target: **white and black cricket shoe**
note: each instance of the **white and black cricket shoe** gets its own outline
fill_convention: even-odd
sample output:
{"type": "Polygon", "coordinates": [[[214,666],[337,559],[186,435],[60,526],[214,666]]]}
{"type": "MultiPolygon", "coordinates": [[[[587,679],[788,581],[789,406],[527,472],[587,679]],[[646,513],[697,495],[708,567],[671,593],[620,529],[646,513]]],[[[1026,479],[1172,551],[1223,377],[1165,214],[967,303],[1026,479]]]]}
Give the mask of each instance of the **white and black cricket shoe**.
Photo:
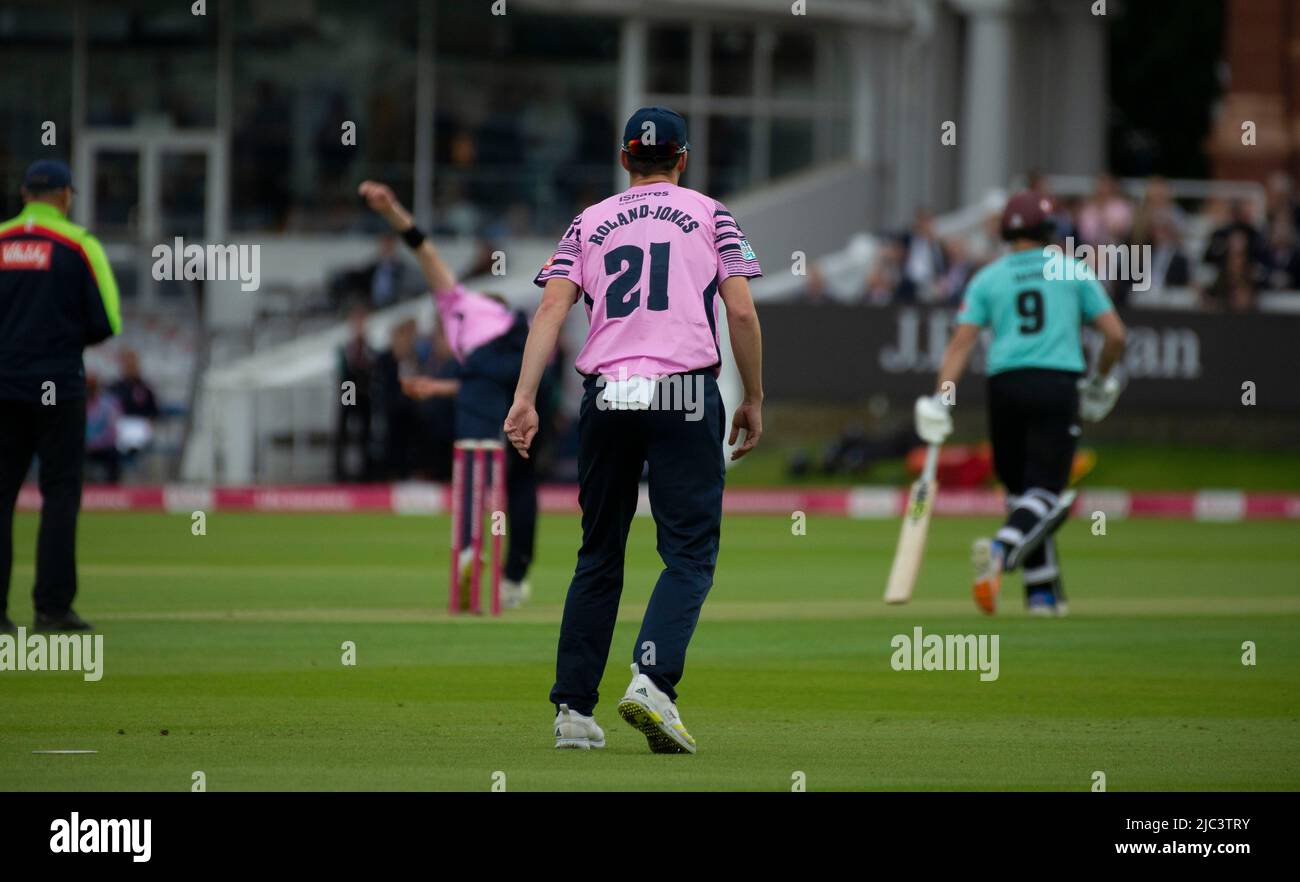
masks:
{"type": "Polygon", "coordinates": [[[645,735],[651,751],[655,753],[696,753],[696,742],[683,725],[675,704],[645,675],[640,673],[638,665],[632,663],[633,679],[618,706],[618,713],[627,723],[645,735]]]}

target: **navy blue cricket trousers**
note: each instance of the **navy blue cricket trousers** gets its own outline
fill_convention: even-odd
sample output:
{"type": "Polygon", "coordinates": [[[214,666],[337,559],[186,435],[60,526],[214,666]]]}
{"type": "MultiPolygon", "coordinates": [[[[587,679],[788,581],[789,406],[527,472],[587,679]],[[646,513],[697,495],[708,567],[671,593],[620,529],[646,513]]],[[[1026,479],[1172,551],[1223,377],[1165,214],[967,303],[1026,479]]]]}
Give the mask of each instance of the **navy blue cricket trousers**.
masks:
{"type": "Polygon", "coordinates": [[[594,378],[588,378],[579,418],[579,475],[583,538],[564,611],[557,653],[556,681],[549,699],[590,716],[598,700],[598,688],[607,662],[624,580],[624,556],[630,525],[636,510],[642,471],[648,465],[649,499],[657,530],[657,550],[665,566],[655,586],[632,652],[632,660],[673,700],[684,669],[687,648],[712,581],[718,553],[725,469],[723,457],[724,409],[713,373],[703,370],[681,378],[702,392],[695,414],[680,408],[636,411],[601,409],[596,400],[602,391],[594,378]]]}

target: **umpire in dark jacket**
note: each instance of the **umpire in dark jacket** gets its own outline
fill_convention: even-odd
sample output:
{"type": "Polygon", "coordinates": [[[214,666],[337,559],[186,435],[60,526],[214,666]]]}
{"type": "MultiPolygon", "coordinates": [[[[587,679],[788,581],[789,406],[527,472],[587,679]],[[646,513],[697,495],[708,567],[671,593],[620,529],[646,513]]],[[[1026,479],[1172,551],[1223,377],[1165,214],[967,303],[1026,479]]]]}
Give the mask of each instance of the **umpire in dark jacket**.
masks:
{"type": "Polygon", "coordinates": [[[70,607],[77,590],[75,547],[82,486],[86,420],[84,349],[121,331],[118,289],[101,244],[85,230],[66,219],[72,195],[70,170],[63,162],[46,160],[34,163],[26,172],[22,192],[25,207],[19,215],[0,224],[0,631],[16,631],[6,612],[12,565],[12,523],[18,492],[35,456],[38,460],[42,505],[37,550],[34,596],[36,630],[85,631],[91,628],[70,607]]]}

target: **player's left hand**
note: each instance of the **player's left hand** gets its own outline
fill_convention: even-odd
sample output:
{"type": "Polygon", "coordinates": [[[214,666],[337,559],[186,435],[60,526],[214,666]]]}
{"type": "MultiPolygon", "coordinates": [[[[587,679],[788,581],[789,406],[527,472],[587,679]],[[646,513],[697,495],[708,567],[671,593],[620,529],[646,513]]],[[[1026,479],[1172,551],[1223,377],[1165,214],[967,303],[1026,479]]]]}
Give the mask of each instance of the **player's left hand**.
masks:
{"type": "Polygon", "coordinates": [[[762,417],[760,404],[742,402],[734,412],[730,434],[728,440],[728,445],[735,445],[743,430],[744,436],[739,446],[734,448],[730,457],[733,461],[741,458],[756,447],[762,434],[762,417]]]}
{"type": "Polygon", "coordinates": [[[1112,374],[1104,378],[1094,375],[1086,379],[1081,379],[1078,384],[1080,394],[1079,413],[1082,419],[1089,422],[1099,422],[1105,418],[1114,407],[1122,390],[1121,382],[1112,374]]]}
{"type": "Polygon", "coordinates": [[[504,430],[507,438],[524,459],[529,459],[528,451],[532,441],[538,431],[539,417],[534,405],[526,401],[515,401],[508,414],[504,423],[504,430]]]}

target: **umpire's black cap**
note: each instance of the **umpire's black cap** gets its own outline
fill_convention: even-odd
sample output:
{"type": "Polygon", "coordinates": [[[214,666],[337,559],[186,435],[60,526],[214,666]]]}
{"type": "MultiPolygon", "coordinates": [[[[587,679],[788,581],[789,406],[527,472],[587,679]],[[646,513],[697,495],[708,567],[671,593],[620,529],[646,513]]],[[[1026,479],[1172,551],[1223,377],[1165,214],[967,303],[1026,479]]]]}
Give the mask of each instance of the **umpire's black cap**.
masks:
{"type": "Polygon", "coordinates": [[[36,193],[62,189],[73,186],[71,172],[67,164],[59,160],[46,159],[34,162],[28,167],[24,175],[23,186],[29,193],[36,193]]]}
{"type": "Polygon", "coordinates": [[[690,149],[686,121],[681,115],[665,106],[641,107],[630,116],[625,127],[622,149],[632,156],[664,157],[678,155],[690,149]]]}

